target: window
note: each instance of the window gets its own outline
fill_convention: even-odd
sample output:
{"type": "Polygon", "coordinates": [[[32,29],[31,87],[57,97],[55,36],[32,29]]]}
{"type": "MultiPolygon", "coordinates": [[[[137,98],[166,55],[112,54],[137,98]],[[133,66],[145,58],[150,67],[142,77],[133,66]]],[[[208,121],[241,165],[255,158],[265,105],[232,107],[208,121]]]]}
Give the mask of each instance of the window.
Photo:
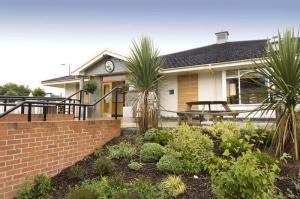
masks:
{"type": "Polygon", "coordinates": [[[265,82],[266,82],[264,78],[260,76],[252,70],[231,70],[226,72],[227,95],[227,102],[230,104],[255,104],[260,103],[266,98],[267,94],[264,87],[265,82]]]}

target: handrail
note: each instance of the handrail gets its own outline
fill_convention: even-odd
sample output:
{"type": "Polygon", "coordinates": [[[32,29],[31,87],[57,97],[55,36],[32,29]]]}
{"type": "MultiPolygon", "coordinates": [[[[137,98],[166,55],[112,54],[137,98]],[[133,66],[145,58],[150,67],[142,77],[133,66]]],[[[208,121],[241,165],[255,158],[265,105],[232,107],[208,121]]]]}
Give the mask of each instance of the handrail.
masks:
{"type": "Polygon", "coordinates": [[[55,98],[49,97],[42,97],[26,96],[0,96],[0,100],[25,100],[23,99],[27,100],[25,99],[38,100],[50,100],[55,101],[64,99],[66,98],[62,98],[54,97],[55,98]]]}
{"type": "Polygon", "coordinates": [[[104,99],[109,95],[116,90],[123,89],[120,87],[116,87],[114,88],[109,92],[103,96],[95,102],[89,106],[94,106],[104,99]]]}
{"type": "MultiPolygon", "coordinates": [[[[83,120],[85,120],[85,118],[86,108],[89,107],[94,106],[100,102],[104,99],[109,95],[115,91],[117,92],[122,87],[116,87],[107,93],[102,97],[95,102],[91,104],[82,104],[80,99],[79,103],[80,102],[79,104],[75,103],[67,103],[62,101],[60,102],[52,102],[46,101],[48,102],[40,101],[23,101],[17,104],[13,107],[9,109],[3,113],[0,114],[0,118],[4,117],[5,116],[15,110],[21,107],[23,108],[26,105],[24,104],[28,104],[28,121],[31,121],[31,111],[32,105],[36,104],[39,105],[43,105],[42,107],[44,108],[43,112],[44,116],[44,122],[46,119],[46,113],[47,115],[45,108],[50,107],[49,105],[53,105],[60,106],[60,105],[67,106],[65,105],[74,106],[79,106],[79,121],[80,119],[81,107],[83,107],[83,120]]],[[[115,106],[115,117],[117,120],[117,106],[115,106]]],[[[82,92],[85,90],[80,90],[73,94],[73,96],[80,92],[82,92]]],[[[118,94],[119,93],[116,93],[116,102],[117,100],[118,94]]]]}
{"type": "MultiPolygon", "coordinates": [[[[78,94],[78,93],[85,92],[87,91],[82,89],[80,90],[79,90],[68,97],[66,99],[65,97],[63,101],[62,99],[62,102],[69,100],[74,96],[78,94]]],[[[73,99],[72,98],[72,100],[73,100],[73,99]]]]}

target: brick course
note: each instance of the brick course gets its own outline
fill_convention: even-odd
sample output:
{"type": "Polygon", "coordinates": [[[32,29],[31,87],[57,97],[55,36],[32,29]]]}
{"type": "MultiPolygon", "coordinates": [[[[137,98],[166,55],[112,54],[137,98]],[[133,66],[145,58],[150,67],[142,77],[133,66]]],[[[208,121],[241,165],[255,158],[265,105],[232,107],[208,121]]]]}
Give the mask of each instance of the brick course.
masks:
{"type": "MultiPolygon", "coordinates": [[[[27,118],[27,114],[9,114],[0,119],[0,122],[10,122],[23,121],[27,121],[28,117],[27,118]]],[[[70,120],[74,120],[74,115],[72,114],[47,114],[47,121],[55,121],[70,120]]],[[[32,114],[32,121],[43,121],[43,114],[32,114]]]]}
{"type": "Polygon", "coordinates": [[[16,191],[25,179],[31,179],[36,175],[42,173],[51,176],[55,175],[65,168],[70,166],[92,152],[96,148],[103,145],[113,138],[120,135],[120,120],[90,120],[88,121],[67,121],[27,122],[21,122],[17,123],[9,122],[0,122],[0,198],[9,199],[13,198],[16,191]]]}

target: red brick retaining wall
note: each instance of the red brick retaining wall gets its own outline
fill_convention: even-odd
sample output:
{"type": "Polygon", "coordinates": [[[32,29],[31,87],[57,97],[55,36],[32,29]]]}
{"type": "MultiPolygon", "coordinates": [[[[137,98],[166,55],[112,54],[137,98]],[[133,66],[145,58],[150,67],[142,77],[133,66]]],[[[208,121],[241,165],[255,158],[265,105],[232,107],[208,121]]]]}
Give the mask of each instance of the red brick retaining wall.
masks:
{"type": "Polygon", "coordinates": [[[0,123],[0,198],[10,199],[14,197],[15,191],[26,178],[32,179],[36,175],[42,173],[52,176],[58,173],[63,169],[70,166],[92,152],[96,148],[103,145],[111,139],[120,135],[120,120],[92,120],[88,121],[58,121],[38,122],[0,123]]]}
{"type": "MultiPolygon", "coordinates": [[[[1,118],[0,117],[0,122],[14,122],[23,121],[27,121],[28,117],[27,114],[9,114],[5,116],[1,118]]],[[[69,114],[47,114],[47,121],[57,121],[68,120],[72,120],[74,119],[74,115],[73,114],[67,115],[69,114]]],[[[32,121],[43,121],[43,115],[41,114],[32,114],[32,121]]]]}

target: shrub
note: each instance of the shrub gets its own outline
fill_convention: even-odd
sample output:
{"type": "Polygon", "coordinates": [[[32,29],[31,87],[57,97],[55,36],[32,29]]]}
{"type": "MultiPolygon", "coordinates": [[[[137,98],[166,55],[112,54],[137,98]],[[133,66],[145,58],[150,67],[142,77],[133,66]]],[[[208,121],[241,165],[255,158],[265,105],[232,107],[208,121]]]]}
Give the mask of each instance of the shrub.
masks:
{"type": "Polygon", "coordinates": [[[165,154],[175,156],[182,164],[184,168],[184,173],[197,173],[202,170],[206,170],[213,156],[213,142],[208,136],[200,134],[200,130],[194,130],[190,127],[186,125],[181,125],[177,130],[173,132],[173,136],[166,147],[165,154]]]}
{"type": "Polygon", "coordinates": [[[89,181],[85,181],[81,186],[91,190],[97,194],[97,195],[101,197],[98,198],[109,198],[112,192],[112,190],[110,186],[106,177],[101,177],[100,179],[96,179],[89,181]]]}
{"type": "Polygon", "coordinates": [[[132,170],[137,171],[141,169],[142,167],[142,165],[140,163],[136,162],[130,162],[132,163],[128,164],[128,167],[132,170]]]}
{"type": "Polygon", "coordinates": [[[212,129],[210,130],[211,134],[215,137],[221,137],[224,135],[226,136],[228,134],[232,135],[236,135],[239,136],[240,134],[240,129],[237,125],[237,124],[233,122],[221,121],[223,122],[219,122],[212,126],[212,129]]]}
{"type": "Polygon", "coordinates": [[[134,196],[136,196],[132,198],[144,199],[148,199],[161,198],[161,193],[157,187],[153,185],[151,181],[145,178],[137,178],[130,183],[129,187],[128,192],[131,192],[131,198],[127,198],[130,199],[134,196]]]}
{"type": "Polygon", "coordinates": [[[164,128],[160,130],[152,128],[147,131],[144,136],[144,140],[150,142],[154,142],[159,144],[163,146],[167,145],[168,141],[172,138],[172,134],[170,129],[166,128],[164,128]]]}
{"type": "Polygon", "coordinates": [[[52,189],[50,179],[46,176],[42,174],[38,174],[40,175],[35,176],[33,184],[31,185],[27,182],[25,182],[24,186],[19,190],[17,192],[17,198],[20,199],[33,199],[47,196],[50,192],[52,189]]]}
{"type": "Polygon", "coordinates": [[[221,143],[220,148],[223,153],[224,156],[226,152],[226,156],[232,155],[232,156],[236,157],[240,155],[244,152],[248,150],[251,150],[253,146],[253,144],[248,143],[246,140],[241,138],[237,137],[234,135],[227,134],[226,136],[222,136],[222,140],[221,143]]]}
{"type": "Polygon", "coordinates": [[[94,92],[97,88],[98,83],[95,81],[90,81],[92,80],[84,82],[83,89],[89,92],[90,93],[94,93],[94,92]]]}
{"type": "Polygon", "coordinates": [[[163,179],[162,183],[161,181],[161,186],[162,190],[166,192],[169,196],[176,197],[181,194],[184,193],[186,188],[184,183],[181,178],[182,177],[176,176],[168,176],[167,178],[163,179]]]}
{"type": "Polygon", "coordinates": [[[108,148],[109,153],[109,157],[113,159],[131,159],[136,153],[136,149],[132,144],[124,142],[120,142],[118,145],[110,146],[108,148]]]}
{"type": "Polygon", "coordinates": [[[93,153],[94,156],[98,158],[101,157],[102,157],[102,148],[100,147],[101,148],[96,148],[93,153]]]}
{"type": "Polygon", "coordinates": [[[141,149],[140,154],[142,161],[147,162],[156,162],[162,157],[163,153],[163,147],[160,145],[156,143],[147,143],[143,145],[142,145],[141,149]]]}
{"type": "Polygon", "coordinates": [[[159,161],[156,165],[158,169],[159,170],[163,172],[168,173],[179,174],[184,173],[185,170],[183,162],[174,156],[172,155],[164,155],[159,161]]]}
{"type": "Polygon", "coordinates": [[[75,165],[70,168],[69,169],[67,174],[69,179],[81,179],[83,176],[83,172],[81,168],[79,167],[81,166],[75,165]]]}
{"type": "Polygon", "coordinates": [[[102,157],[103,158],[99,158],[94,162],[93,167],[93,169],[95,173],[101,176],[111,174],[113,172],[114,168],[114,163],[109,159],[102,157]]]}
{"type": "Polygon", "coordinates": [[[147,130],[144,135],[144,140],[150,142],[154,141],[157,133],[158,131],[158,129],[152,128],[148,130],[147,130]]]}
{"type": "Polygon", "coordinates": [[[213,190],[216,195],[221,198],[239,199],[241,198],[254,199],[258,199],[273,198],[275,191],[275,187],[274,183],[278,175],[279,168],[276,162],[264,154],[259,153],[255,153],[248,151],[241,156],[236,159],[233,159],[229,161],[230,166],[226,166],[224,170],[216,170],[212,172],[212,180],[213,190]]]}
{"type": "Polygon", "coordinates": [[[252,120],[247,120],[246,123],[246,127],[243,129],[241,129],[242,134],[248,142],[252,143],[256,145],[265,145],[269,146],[271,144],[274,133],[272,130],[261,128],[255,128],[255,127],[251,121],[252,120]]]}
{"type": "Polygon", "coordinates": [[[72,189],[71,190],[66,196],[65,199],[98,199],[99,197],[99,196],[96,192],[96,191],[86,186],[81,186],[83,187],[76,187],[72,189]]]}

